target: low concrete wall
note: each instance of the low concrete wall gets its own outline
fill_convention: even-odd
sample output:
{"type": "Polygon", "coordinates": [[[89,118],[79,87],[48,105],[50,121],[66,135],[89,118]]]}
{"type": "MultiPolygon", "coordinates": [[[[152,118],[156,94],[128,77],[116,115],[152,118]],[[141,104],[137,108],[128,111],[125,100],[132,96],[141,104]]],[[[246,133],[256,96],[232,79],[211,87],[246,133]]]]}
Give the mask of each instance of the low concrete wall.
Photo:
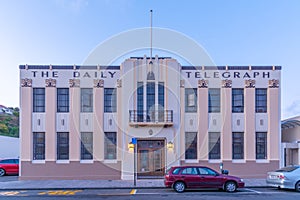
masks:
{"type": "Polygon", "coordinates": [[[20,139],[18,138],[8,137],[4,136],[0,136],[0,158],[18,158],[20,155],[20,139]]]}

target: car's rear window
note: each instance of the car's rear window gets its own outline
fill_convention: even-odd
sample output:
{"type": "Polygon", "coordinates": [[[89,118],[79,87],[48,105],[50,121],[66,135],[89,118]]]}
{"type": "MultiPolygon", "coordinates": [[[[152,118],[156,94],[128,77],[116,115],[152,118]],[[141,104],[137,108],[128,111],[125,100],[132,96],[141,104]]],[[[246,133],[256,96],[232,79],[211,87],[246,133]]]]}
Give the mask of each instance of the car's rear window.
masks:
{"type": "Polygon", "coordinates": [[[291,167],[286,167],[276,170],[276,172],[291,172],[299,168],[299,166],[289,166],[291,167]]]}
{"type": "Polygon", "coordinates": [[[172,174],[176,174],[175,175],[179,174],[179,172],[181,168],[177,168],[173,170],[172,174]]]}

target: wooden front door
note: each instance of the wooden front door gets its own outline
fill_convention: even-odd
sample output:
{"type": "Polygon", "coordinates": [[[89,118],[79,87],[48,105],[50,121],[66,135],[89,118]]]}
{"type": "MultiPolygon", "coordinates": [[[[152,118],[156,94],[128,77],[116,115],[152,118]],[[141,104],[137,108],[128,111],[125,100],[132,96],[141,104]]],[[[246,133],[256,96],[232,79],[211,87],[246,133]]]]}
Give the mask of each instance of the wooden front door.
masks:
{"type": "Polygon", "coordinates": [[[165,141],[163,140],[138,140],[137,143],[137,173],[139,177],[148,176],[162,176],[164,175],[165,163],[165,141]]]}

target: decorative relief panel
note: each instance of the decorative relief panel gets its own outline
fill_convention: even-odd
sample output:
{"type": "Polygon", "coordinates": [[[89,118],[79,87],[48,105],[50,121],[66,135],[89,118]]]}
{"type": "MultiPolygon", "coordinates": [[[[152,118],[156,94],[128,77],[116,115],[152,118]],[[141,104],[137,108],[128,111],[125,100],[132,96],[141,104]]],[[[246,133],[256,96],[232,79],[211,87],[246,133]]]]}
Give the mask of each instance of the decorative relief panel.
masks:
{"type": "Polygon", "coordinates": [[[180,80],[180,87],[183,88],[184,88],[185,84],[185,81],[184,80],[180,80]]]}
{"type": "Polygon", "coordinates": [[[271,79],[273,80],[269,80],[269,88],[279,88],[279,80],[275,79],[271,79]]]}
{"type": "Polygon", "coordinates": [[[46,87],[56,87],[56,79],[46,79],[45,81],[46,87]]]}
{"type": "Polygon", "coordinates": [[[222,88],[231,88],[232,86],[232,80],[225,79],[227,80],[222,80],[222,88]]]}
{"type": "Polygon", "coordinates": [[[80,87],[80,80],[78,79],[69,79],[69,85],[71,88],[74,87],[80,87]]]}
{"type": "Polygon", "coordinates": [[[203,80],[198,80],[198,88],[207,88],[208,86],[208,80],[201,79],[203,80]]]}
{"type": "Polygon", "coordinates": [[[250,80],[245,80],[245,87],[248,88],[255,88],[255,82],[256,84],[255,80],[249,79],[250,80]]]}
{"type": "Polygon", "coordinates": [[[97,88],[103,88],[104,86],[104,80],[102,79],[95,79],[94,82],[94,87],[97,88]]]}
{"type": "Polygon", "coordinates": [[[119,79],[117,81],[117,87],[120,88],[122,87],[122,81],[123,80],[119,79]]]}
{"type": "Polygon", "coordinates": [[[24,78],[26,79],[21,79],[21,87],[32,87],[32,79],[30,79],[24,78]]]}

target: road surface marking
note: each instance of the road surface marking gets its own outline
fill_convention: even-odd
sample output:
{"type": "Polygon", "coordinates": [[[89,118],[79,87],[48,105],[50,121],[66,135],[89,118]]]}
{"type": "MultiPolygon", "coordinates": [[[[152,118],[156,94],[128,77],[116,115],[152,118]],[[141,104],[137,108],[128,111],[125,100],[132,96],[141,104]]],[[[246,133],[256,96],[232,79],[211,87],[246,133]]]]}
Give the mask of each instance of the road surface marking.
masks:
{"type": "Polygon", "coordinates": [[[249,188],[245,189],[245,190],[259,194],[263,193],[255,190],[249,189],[247,189],[249,188]]]}
{"type": "Polygon", "coordinates": [[[40,195],[74,195],[79,192],[82,192],[82,190],[59,190],[55,191],[49,191],[37,193],[40,195]]]}
{"type": "Polygon", "coordinates": [[[136,189],[132,189],[130,193],[132,195],[136,194],[137,190],[136,189]]]}
{"type": "Polygon", "coordinates": [[[19,194],[19,192],[17,191],[10,191],[6,192],[1,192],[0,195],[5,196],[13,196],[19,194]]]}

